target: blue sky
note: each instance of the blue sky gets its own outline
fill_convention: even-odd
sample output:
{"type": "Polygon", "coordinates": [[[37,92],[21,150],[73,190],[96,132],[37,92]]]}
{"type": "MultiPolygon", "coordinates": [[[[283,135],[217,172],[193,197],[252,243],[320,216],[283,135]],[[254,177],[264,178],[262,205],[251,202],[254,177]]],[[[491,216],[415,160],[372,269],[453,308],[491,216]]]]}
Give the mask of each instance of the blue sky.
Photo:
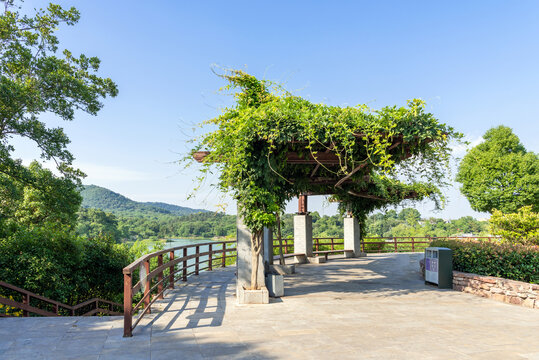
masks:
{"type": "MultiPolygon", "coordinates": [[[[62,45],[74,52],[98,57],[102,60],[101,75],[111,77],[119,86],[119,97],[105,100],[105,108],[95,117],[80,112],[74,122],[66,123],[46,115],[42,118],[50,125],[64,127],[71,140],[70,149],[76,157],[76,164],[89,174],[85,182],[104,186],[139,201],[161,201],[186,206],[214,210],[217,203],[228,203],[228,212],[235,212],[235,204],[206,186],[190,200],[185,200],[193,185],[194,171],[184,172],[176,162],[188,148],[186,140],[193,136],[193,125],[218,114],[231,100],[217,91],[225,83],[211,72],[211,65],[244,69],[257,76],[284,83],[287,89],[312,101],[344,106],[365,103],[374,108],[395,104],[404,105],[409,98],[423,98],[434,116],[465,134],[475,144],[488,128],[502,124],[512,127],[528,150],[538,152],[539,116],[539,1],[290,1],[257,2],[239,1],[59,1],[63,6],[76,6],[81,13],[81,21],[74,27],[62,27],[58,34],[62,45]]],[[[417,205],[424,215],[451,218],[467,215],[484,216],[473,212],[455,188],[447,192],[449,203],[445,211],[432,213],[432,204],[417,205]]],[[[28,143],[20,141],[16,154],[25,159],[36,157],[37,152],[28,143]]],[[[334,207],[323,207],[321,198],[310,203],[310,209],[333,215],[334,207]]],[[[47,2],[26,0],[23,9],[45,6],[47,2]]],[[[294,201],[288,210],[297,208],[294,201]]]]}

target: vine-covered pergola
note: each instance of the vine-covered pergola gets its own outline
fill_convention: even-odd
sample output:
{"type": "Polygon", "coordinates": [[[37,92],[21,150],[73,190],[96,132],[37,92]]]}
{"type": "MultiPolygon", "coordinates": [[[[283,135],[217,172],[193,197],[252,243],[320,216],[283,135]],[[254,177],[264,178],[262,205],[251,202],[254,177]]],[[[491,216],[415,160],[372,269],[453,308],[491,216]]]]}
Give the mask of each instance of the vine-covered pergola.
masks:
{"type": "Polygon", "coordinates": [[[311,195],[330,195],[332,200],[339,202],[339,209],[363,223],[368,212],[407,200],[432,199],[438,207],[444,200],[440,188],[445,182],[450,154],[449,140],[462,137],[450,127],[440,123],[431,113],[426,112],[424,102],[417,99],[408,101],[407,107],[388,106],[375,111],[364,105],[345,107],[316,104],[287,92],[277,85],[265,80],[260,80],[242,71],[231,70],[220,76],[229,81],[225,89],[233,91],[236,101],[235,106],[225,109],[221,115],[203,123],[212,130],[195,140],[195,145],[189,157],[202,164],[200,180],[215,168],[219,171],[218,189],[230,193],[238,202],[238,214],[251,233],[252,260],[250,288],[255,289],[262,285],[256,275],[262,243],[263,229],[275,226],[287,202],[293,198],[311,195]]]}

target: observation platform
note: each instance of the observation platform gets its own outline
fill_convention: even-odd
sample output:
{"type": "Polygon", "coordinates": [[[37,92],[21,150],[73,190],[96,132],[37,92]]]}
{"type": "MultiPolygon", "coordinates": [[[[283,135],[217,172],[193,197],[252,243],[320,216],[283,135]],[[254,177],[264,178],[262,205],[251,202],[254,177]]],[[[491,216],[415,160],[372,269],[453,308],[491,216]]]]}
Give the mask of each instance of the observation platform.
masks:
{"type": "Polygon", "coordinates": [[[271,300],[269,305],[236,305],[234,267],[219,269],[190,277],[186,285],[178,287],[152,307],[152,314],[144,317],[130,338],[123,338],[123,317],[0,318],[0,359],[195,359],[500,359],[539,359],[539,311],[497,302],[468,294],[426,286],[420,276],[418,263],[422,253],[402,253],[398,254],[371,254],[363,258],[330,257],[330,261],[323,264],[305,264],[297,267],[297,273],[285,277],[285,297],[271,300]]]}

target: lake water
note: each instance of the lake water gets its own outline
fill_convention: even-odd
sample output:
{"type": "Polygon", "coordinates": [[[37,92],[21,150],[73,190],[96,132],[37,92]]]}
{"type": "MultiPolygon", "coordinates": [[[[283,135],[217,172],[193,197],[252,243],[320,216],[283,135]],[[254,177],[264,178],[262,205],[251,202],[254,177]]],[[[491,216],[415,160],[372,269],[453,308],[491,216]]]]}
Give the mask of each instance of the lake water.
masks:
{"type": "MultiPolygon", "coordinates": [[[[186,245],[193,245],[199,243],[206,243],[213,241],[209,239],[196,239],[198,240],[190,239],[167,239],[165,245],[165,249],[186,245]]],[[[205,246],[200,246],[199,251],[201,253],[209,251],[209,245],[203,245],[205,246]]],[[[196,248],[192,247],[187,249],[187,255],[192,255],[196,253],[196,248]]],[[[177,258],[183,256],[183,250],[178,250],[180,251],[176,251],[175,256],[177,258]]],[[[187,261],[187,266],[195,264],[195,259],[191,259],[187,261]]],[[[215,250],[219,250],[223,247],[219,244],[217,244],[212,248],[215,250]]],[[[204,261],[208,260],[208,256],[202,256],[199,261],[204,261]]],[[[208,266],[207,262],[200,265],[201,269],[208,266]]],[[[194,266],[188,267],[188,272],[194,271],[194,266]]],[[[181,264],[178,265],[181,266],[181,264]]]]}

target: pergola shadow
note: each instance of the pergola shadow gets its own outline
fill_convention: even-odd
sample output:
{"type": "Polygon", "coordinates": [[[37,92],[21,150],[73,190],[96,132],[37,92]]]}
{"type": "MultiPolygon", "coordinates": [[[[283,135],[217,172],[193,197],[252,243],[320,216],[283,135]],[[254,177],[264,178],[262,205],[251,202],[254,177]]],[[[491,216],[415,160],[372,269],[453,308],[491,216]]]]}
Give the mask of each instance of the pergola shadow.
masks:
{"type": "Polygon", "coordinates": [[[446,291],[425,284],[419,272],[418,262],[421,255],[419,252],[416,261],[403,267],[401,257],[389,255],[376,255],[357,259],[330,259],[327,263],[320,265],[302,265],[297,268],[297,273],[286,278],[286,297],[321,295],[330,293],[339,294],[358,294],[379,297],[398,296],[429,291],[446,291]],[[395,273],[395,268],[399,268],[404,271],[395,273]]]}

